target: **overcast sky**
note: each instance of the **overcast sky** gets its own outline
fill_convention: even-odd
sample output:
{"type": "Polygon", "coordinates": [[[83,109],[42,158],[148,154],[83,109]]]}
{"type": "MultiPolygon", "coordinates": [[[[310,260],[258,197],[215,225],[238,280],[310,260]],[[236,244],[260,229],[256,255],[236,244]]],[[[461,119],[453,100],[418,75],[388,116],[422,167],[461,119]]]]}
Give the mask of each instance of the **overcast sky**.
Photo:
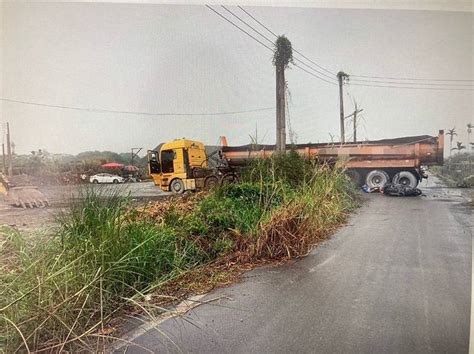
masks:
{"type": "MultiPolygon", "coordinates": [[[[30,102],[83,108],[158,113],[207,113],[245,111],[275,106],[275,78],[271,52],[203,6],[75,3],[3,3],[1,17],[2,44],[0,97],[30,102]]],[[[352,75],[440,79],[473,79],[473,13],[427,11],[250,7],[246,6],[247,10],[277,34],[285,34],[297,50],[331,72],[342,70],[352,75]]],[[[152,148],[162,141],[184,137],[213,144],[224,134],[231,145],[246,144],[257,129],[259,142],[273,144],[275,140],[275,109],[240,114],[207,116],[153,116],[77,111],[0,101],[1,121],[10,121],[12,137],[18,154],[41,148],[57,153],[76,153],[87,150],[129,151],[131,147],[152,148]]],[[[457,128],[460,140],[467,141],[466,124],[473,121],[473,91],[448,91],[354,86],[350,81],[345,87],[346,112],[353,110],[351,97],[355,98],[364,111],[358,134],[361,139],[374,139],[424,134],[436,135],[439,129],[457,128]]],[[[288,87],[291,94],[289,109],[291,127],[296,134],[298,143],[330,141],[330,134],[339,135],[339,111],[338,88],[292,66],[287,72],[288,87]]],[[[267,35],[272,36],[236,7],[229,8],[267,35]]],[[[238,21],[216,5],[218,10],[234,21],[238,21]]]]}

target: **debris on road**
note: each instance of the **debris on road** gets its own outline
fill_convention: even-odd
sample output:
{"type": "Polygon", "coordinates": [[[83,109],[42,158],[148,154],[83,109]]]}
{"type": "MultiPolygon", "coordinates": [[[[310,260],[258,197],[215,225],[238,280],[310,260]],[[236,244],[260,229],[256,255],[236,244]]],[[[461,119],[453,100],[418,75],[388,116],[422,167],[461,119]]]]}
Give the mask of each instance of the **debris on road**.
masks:
{"type": "Polygon", "coordinates": [[[386,184],[381,192],[385,195],[392,196],[418,196],[422,195],[422,191],[418,188],[414,188],[400,184],[386,184]]]}

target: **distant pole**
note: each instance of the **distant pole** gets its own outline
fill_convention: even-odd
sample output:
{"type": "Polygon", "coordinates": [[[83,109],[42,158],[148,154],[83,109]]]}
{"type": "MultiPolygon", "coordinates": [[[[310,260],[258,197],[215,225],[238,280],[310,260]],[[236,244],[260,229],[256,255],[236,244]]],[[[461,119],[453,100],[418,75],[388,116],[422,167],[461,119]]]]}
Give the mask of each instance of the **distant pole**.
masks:
{"type": "Polygon", "coordinates": [[[357,141],[357,109],[354,111],[353,124],[353,142],[356,143],[357,141]]]}
{"type": "Polygon", "coordinates": [[[134,157],[137,156],[138,158],[138,155],[142,149],[143,148],[131,148],[131,165],[134,166],[134,157]]]}
{"type": "Polygon", "coordinates": [[[348,78],[348,75],[341,71],[337,73],[337,76],[339,84],[339,88],[340,108],[340,135],[341,135],[340,139],[341,143],[345,143],[344,115],[343,96],[343,86],[344,80],[348,78]]]}
{"type": "Polygon", "coordinates": [[[7,121],[6,126],[7,132],[6,136],[7,140],[7,146],[8,164],[8,176],[11,177],[12,177],[13,173],[12,162],[12,154],[11,150],[10,133],[9,124],[7,121]]]}
{"type": "Polygon", "coordinates": [[[2,168],[2,173],[5,174],[6,172],[6,160],[5,149],[5,145],[6,144],[2,143],[2,163],[3,161],[2,168]]]}

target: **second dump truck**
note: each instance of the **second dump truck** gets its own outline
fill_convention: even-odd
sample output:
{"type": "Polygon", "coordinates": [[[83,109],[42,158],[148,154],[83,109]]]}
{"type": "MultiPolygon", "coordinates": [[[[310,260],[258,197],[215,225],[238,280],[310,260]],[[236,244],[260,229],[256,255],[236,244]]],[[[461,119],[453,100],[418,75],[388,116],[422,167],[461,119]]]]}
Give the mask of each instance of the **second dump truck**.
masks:
{"type": "MultiPolygon", "coordinates": [[[[322,163],[333,163],[338,160],[344,161],[347,172],[357,185],[367,184],[370,188],[381,187],[390,182],[412,187],[416,187],[421,180],[427,176],[423,166],[442,165],[443,161],[444,141],[444,133],[441,129],[436,137],[427,135],[351,143],[345,143],[301,144],[288,146],[288,150],[293,150],[306,158],[316,160],[322,163]]],[[[180,139],[161,144],[156,149],[148,151],[149,172],[155,184],[165,191],[170,191],[176,193],[182,193],[187,190],[197,190],[205,188],[211,188],[219,184],[231,183],[237,181],[239,169],[246,166],[251,159],[268,157],[275,153],[275,145],[258,145],[228,146],[225,136],[221,138],[220,146],[207,147],[201,142],[184,139],[180,139]]]]}

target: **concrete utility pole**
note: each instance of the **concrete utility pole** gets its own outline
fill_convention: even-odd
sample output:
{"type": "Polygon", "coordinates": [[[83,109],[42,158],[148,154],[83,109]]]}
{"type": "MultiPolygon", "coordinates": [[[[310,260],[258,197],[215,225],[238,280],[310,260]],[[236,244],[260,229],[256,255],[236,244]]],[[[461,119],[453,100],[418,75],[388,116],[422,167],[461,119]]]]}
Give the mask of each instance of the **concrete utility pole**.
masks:
{"type": "Polygon", "coordinates": [[[6,126],[7,133],[6,131],[7,145],[8,164],[8,176],[11,177],[12,177],[13,173],[12,164],[12,153],[11,148],[10,135],[9,124],[7,121],[6,126]]]}
{"type": "Polygon", "coordinates": [[[285,104],[285,82],[284,67],[276,66],[276,100],[277,104],[276,109],[276,123],[277,127],[276,146],[276,151],[280,153],[285,153],[286,143],[286,122],[285,111],[286,113],[285,104]]]}
{"type": "Polygon", "coordinates": [[[289,64],[293,62],[293,57],[292,55],[293,51],[291,43],[284,35],[278,37],[275,43],[275,48],[273,60],[276,70],[276,128],[277,126],[276,135],[276,152],[280,154],[284,154],[286,149],[286,119],[285,115],[286,111],[285,107],[286,89],[285,75],[284,73],[289,64]]]}
{"type": "Polygon", "coordinates": [[[349,76],[343,72],[341,71],[337,73],[337,76],[339,84],[340,112],[340,135],[341,135],[340,139],[341,143],[345,143],[345,137],[344,120],[344,116],[343,95],[343,84],[345,80],[348,80],[349,76]]]}

